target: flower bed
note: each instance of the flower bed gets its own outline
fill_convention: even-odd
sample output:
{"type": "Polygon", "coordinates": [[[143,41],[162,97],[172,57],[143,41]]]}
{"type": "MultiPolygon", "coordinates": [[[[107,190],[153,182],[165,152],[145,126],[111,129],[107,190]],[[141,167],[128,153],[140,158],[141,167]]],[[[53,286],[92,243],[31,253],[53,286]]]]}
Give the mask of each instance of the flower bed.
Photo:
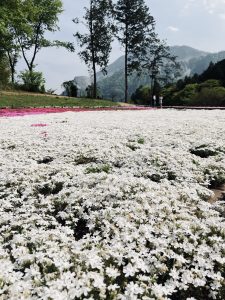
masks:
{"type": "Polygon", "coordinates": [[[54,113],[71,112],[69,111],[76,112],[99,111],[130,110],[145,110],[154,109],[150,107],[132,106],[114,106],[112,107],[102,107],[88,108],[76,107],[72,108],[68,107],[66,108],[58,107],[38,108],[21,108],[17,109],[5,108],[0,108],[0,117],[13,117],[29,115],[47,114],[52,113],[54,113]]]}
{"type": "Polygon", "coordinates": [[[26,116],[13,119],[4,117],[0,119],[0,267],[0,300],[17,299],[115,299],[128,300],[143,299],[200,300],[225,298],[225,225],[224,202],[210,204],[208,200],[212,194],[210,188],[225,183],[225,117],[223,111],[132,111],[71,113],[26,116]],[[35,124],[46,124],[43,132],[43,126],[31,126],[35,124]]]}

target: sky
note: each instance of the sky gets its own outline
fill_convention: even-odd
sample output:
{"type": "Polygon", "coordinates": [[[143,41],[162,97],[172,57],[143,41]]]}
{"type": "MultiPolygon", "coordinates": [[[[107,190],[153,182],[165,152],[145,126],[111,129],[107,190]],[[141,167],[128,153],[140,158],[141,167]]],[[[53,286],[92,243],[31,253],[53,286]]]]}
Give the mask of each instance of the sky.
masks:
{"type": "MultiPolygon", "coordinates": [[[[156,21],[156,30],[160,38],[166,40],[168,45],[187,45],[200,50],[211,52],[216,52],[225,50],[225,0],[146,0],[145,2],[149,7],[151,13],[156,21]]],[[[48,38],[54,40],[70,41],[75,43],[76,53],[71,53],[61,48],[50,48],[44,49],[38,54],[36,62],[38,71],[42,71],[46,80],[46,85],[47,89],[52,89],[59,93],[62,91],[61,86],[62,82],[73,79],[76,76],[88,75],[88,70],[77,54],[79,50],[76,44],[76,41],[73,35],[76,31],[82,30],[82,25],[75,25],[72,21],[75,17],[82,18],[84,11],[84,6],[88,5],[89,0],[63,0],[64,11],[59,18],[59,23],[60,31],[47,34],[48,38]]],[[[114,42],[112,52],[110,58],[110,62],[112,62],[123,54],[123,50],[117,42],[114,42]]],[[[26,67],[21,58],[18,68],[18,72],[26,67]]]]}

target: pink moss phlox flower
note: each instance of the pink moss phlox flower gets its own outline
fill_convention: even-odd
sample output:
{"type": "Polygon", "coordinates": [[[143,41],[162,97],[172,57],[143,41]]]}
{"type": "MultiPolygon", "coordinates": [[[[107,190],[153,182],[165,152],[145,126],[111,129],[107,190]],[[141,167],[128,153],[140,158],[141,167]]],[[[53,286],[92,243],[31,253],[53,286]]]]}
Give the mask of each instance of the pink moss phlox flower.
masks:
{"type": "Polygon", "coordinates": [[[31,127],[45,127],[49,125],[43,123],[39,123],[37,124],[32,124],[31,127]]]}
{"type": "Polygon", "coordinates": [[[118,106],[113,106],[115,107],[91,108],[78,108],[80,107],[72,108],[26,108],[14,109],[6,108],[0,109],[0,117],[13,117],[29,115],[45,114],[52,113],[72,112],[76,112],[97,111],[101,111],[130,110],[148,110],[153,109],[155,108],[147,107],[126,106],[122,107],[118,106]]]}

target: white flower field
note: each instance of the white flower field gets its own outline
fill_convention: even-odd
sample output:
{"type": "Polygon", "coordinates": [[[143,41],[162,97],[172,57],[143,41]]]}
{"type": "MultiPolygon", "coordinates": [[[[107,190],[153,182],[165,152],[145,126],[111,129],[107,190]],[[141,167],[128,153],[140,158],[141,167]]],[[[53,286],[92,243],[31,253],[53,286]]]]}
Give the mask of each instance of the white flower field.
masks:
{"type": "Polygon", "coordinates": [[[221,200],[213,203],[209,201],[213,194],[212,189],[225,184],[225,112],[217,110],[213,111],[199,111],[151,110],[149,111],[119,111],[51,114],[0,119],[0,300],[39,299],[48,300],[103,299],[134,300],[138,299],[149,300],[190,300],[225,299],[225,202],[221,200]]]}

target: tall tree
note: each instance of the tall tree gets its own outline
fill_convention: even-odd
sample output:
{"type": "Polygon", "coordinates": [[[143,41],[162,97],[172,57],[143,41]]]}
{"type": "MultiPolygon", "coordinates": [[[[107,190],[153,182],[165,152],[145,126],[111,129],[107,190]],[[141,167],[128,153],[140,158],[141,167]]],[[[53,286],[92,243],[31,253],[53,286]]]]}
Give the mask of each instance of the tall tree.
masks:
{"type": "Polygon", "coordinates": [[[154,27],[155,23],[154,19],[151,15],[149,9],[144,0],[118,0],[114,8],[114,13],[115,19],[117,23],[117,38],[124,48],[125,56],[125,102],[129,101],[128,100],[128,75],[134,71],[139,69],[140,65],[140,59],[143,47],[146,41],[146,37],[154,34],[154,27]]]}
{"type": "Polygon", "coordinates": [[[78,88],[74,80],[70,80],[72,81],[66,81],[62,83],[62,86],[65,90],[67,96],[72,97],[77,97],[78,92],[78,88]]]}
{"type": "Polygon", "coordinates": [[[57,41],[50,41],[45,38],[45,32],[53,32],[59,29],[57,25],[59,15],[62,11],[62,1],[60,0],[1,0],[0,5],[0,49],[3,49],[7,54],[11,69],[12,77],[12,81],[14,81],[15,70],[15,66],[18,60],[20,52],[21,52],[29,71],[32,72],[35,65],[35,60],[38,53],[43,47],[57,46],[63,46],[73,51],[73,44],[57,41]]]}
{"type": "MultiPolygon", "coordinates": [[[[103,73],[107,73],[106,69],[108,65],[110,52],[111,52],[111,44],[113,39],[113,35],[114,27],[111,21],[110,14],[112,7],[112,0],[90,0],[89,8],[85,8],[86,12],[84,16],[82,24],[85,26],[87,32],[83,33],[77,32],[74,36],[77,38],[81,51],[78,53],[81,58],[89,68],[93,76],[93,98],[97,98],[97,67],[100,67],[100,69],[103,73]]],[[[79,19],[74,19],[74,23],[79,23],[79,19]]]]}
{"type": "MultiPolygon", "coordinates": [[[[60,42],[56,41],[51,42],[45,38],[45,32],[53,32],[59,29],[57,25],[59,14],[63,11],[62,6],[62,0],[23,0],[21,3],[21,7],[23,11],[23,14],[26,25],[23,27],[16,28],[17,37],[22,53],[24,59],[27,65],[29,71],[32,72],[34,68],[35,64],[35,60],[38,52],[44,47],[57,46],[63,46],[64,44],[60,42]]],[[[73,47],[70,43],[66,45],[66,42],[64,46],[73,47]]]]}
{"type": "Polygon", "coordinates": [[[3,87],[7,86],[9,84],[10,72],[9,66],[6,55],[5,56],[5,52],[1,51],[0,52],[0,88],[3,87]]]}
{"type": "Polygon", "coordinates": [[[20,26],[22,18],[19,2],[15,0],[2,0],[0,4],[0,51],[3,51],[7,56],[11,72],[11,80],[14,84],[15,76],[15,72],[16,72],[15,68],[18,61],[20,50],[15,30],[15,28],[20,26]]]}
{"type": "Polygon", "coordinates": [[[4,36],[0,34],[0,50],[4,51],[8,60],[9,65],[10,69],[11,77],[11,82],[14,83],[15,81],[16,65],[18,61],[20,54],[19,47],[17,43],[14,43],[15,41],[12,35],[4,35],[4,36]],[[3,39],[3,43],[2,41],[3,39]]]}
{"type": "Polygon", "coordinates": [[[149,39],[146,40],[146,46],[142,53],[143,55],[141,59],[141,66],[144,71],[149,75],[150,79],[150,92],[151,90],[150,101],[151,101],[154,94],[154,90],[158,83],[162,83],[166,84],[170,81],[175,79],[179,74],[179,70],[180,66],[178,62],[176,61],[176,57],[172,55],[171,56],[170,47],[168,47],[164,41],[160,41],[156,36],[153,40],[149,39]]]}

